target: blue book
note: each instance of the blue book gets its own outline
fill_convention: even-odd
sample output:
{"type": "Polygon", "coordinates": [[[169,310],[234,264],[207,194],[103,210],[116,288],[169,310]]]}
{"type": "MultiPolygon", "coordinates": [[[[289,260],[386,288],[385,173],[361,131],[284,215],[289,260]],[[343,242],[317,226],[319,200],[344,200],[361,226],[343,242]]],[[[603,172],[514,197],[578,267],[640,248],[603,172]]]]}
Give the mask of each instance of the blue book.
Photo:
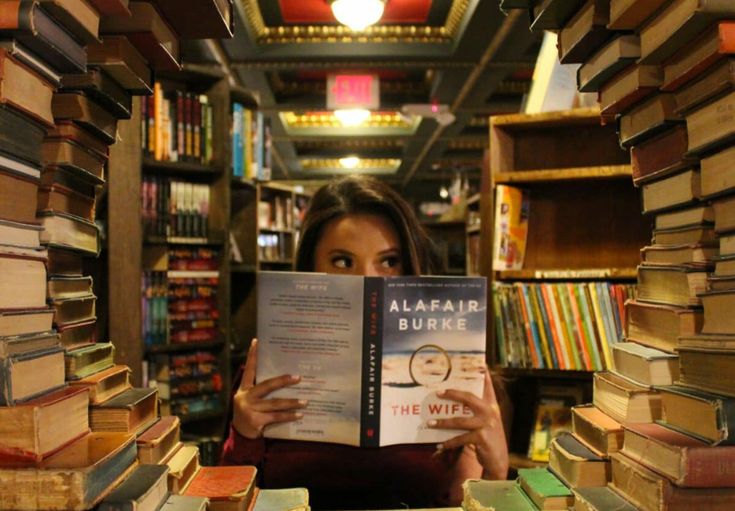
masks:
{"type": "Polygon", "coordinates": [[[242,104],[235,102],[232,107],[233,124],[232,129],[232,164],[234,177],[244,177],[244,127],[243,123],[244,113],[244,108],[242,104]]]}

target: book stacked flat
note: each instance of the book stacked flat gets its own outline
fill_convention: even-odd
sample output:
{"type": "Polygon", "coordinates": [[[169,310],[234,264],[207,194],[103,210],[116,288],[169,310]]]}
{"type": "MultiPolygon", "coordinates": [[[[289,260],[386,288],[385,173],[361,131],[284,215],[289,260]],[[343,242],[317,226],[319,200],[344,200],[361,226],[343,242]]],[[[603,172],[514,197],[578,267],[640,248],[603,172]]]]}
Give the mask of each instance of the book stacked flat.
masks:
{"type": "Polygon", "coordinates": [[[735,321],[731,320],[735,293],[735,268],[730,261],[735,255],[735,199],[731,167],[735,159],[735,125],[730,114],[735,108],[735,2],[714,0],[666,0],[647,2],[620,0],[565,2],[549,0],[535,4],[533,26],[560,30],[560,54],[562,61],[580,64],[577,83],[581,91],[598,93],[603,122],[617,122],[620,145],[630,150],[634,183],[641,189],[643,213],[652,216],[655,225],[651,245],[641,249],[637,298],[626,303],[626,342],[614,347],[615,372],[595,374],[594,406],[574,409],[574,432],[591,447],[608,452],[611,460],[611,483],[596,493],[576,491],[575,509],[680,509],[699,506],[709,509],[731,509],[735,504],[735,479],[731,470],[734,438],[728,418],[733,409],[735,356],[735,321]]]}

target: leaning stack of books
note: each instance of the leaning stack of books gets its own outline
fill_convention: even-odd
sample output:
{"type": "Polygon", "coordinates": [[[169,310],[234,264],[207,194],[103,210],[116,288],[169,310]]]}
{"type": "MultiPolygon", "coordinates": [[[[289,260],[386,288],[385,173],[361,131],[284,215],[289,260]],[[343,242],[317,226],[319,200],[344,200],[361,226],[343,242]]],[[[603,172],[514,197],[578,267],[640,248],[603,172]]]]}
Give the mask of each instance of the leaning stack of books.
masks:
{"type": "Polygon", "coordinates": [[[578,407],[573,411],[574,433],[601,453],[605,448],[611,457],[611,482],[606,489],[591,491],[574,490],[578,509],[667,509],[701,505],[709,509],[731,509],[735,503],[735,477],[730,469],[733,448],[721,446],[734,443],[727,417],[733,404],[735,382],[727,376],[735,366],[735,322],[730,319],[735,289],[735,270],[732,266],[735,213],[730,196],[735,187],[730,170],[735,161],[733,112],[735,108],[733,56],[735,52],[735,2],[711,0],[660,0],[642,3],[629,0],[596,0],[569,2],[545,0],[532,7],[533,27],[559,30],[559,54],[562,62],[579,64],[578,85],[582,92],[598,92],[603,122],[617,122],[621,146],[630,149],[634,183],[641,188],[643,211],[656,222],[651,245],[643,248],[637,299],[627,302],[626,342],[614,348],[615,372],[595,374],[594,407],[578,407]],[[617,422],[623,426],[622,443],[617,422]]]}

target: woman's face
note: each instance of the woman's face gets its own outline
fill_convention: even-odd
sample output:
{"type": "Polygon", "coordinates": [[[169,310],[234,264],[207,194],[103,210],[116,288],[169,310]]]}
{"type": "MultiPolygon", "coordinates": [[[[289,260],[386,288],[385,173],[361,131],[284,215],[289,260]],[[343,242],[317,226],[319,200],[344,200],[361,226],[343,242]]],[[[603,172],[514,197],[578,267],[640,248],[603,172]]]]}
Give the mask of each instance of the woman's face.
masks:
{"type": "Polygon", "coordinates": [[[392,276],[403,275],[401,246],[398,234],[390,221],[383,216],[370,214],[355,214],[340,217],[332,220],[325,225],[315,249],[315,271],[319,272],[371,276],[392,276]]]}

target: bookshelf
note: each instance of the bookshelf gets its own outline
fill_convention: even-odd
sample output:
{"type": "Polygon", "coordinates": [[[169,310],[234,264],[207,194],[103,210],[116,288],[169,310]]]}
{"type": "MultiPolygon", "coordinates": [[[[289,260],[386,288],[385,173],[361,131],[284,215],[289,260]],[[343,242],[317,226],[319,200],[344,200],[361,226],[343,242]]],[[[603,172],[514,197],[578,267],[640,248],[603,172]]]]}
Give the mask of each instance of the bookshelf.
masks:
{"type": "Polygon", "coordinates": [[[466,275],[466,256],[465,221],[463,220],[424,222],[423,225],[428,235],[433,242],[442,260],[443,266],[440,270],[440,274],[447,275],[466,275]]]}
{"type": "Polygon", "coordinates": [[[179,415],[184,425],[181,431],[190,438],[221,436],[231,381],[229,339],[229,219],[230,196],[229,147],[230,128],[229,107],[230,88],[225,76],[218,68],[198,65],[185,65],[181,72],[160,72],[156,74],[159,97],[135,99],[132,120],[124,123],[124,136],[113,148],[119,154],[111,161],[110,204],[109,249],[111,308],[110,323],[111,337],[115,339],[120,361],[131,367],[133,383],[138,386],[158,380],[166,382],[168,396],[162,396],[162,411],[179,415]],[[166,115],[171,119],[170,128],[157,129],[155,123],[166,115]],[[115,212],[127,221],[114,222],[115,212]],[[162,99],[169,99],[168,112],[161,112],[166,106],[162,99]],[[182,116],[175,115],[183,106],[186,113],[182,116]],[[166,142],[166,151],[154,146],[166,142]],[[129,222],[134,217],[142,218],[142,222],[129,222]],[[141,172],[130,172],[130,168],[139,168],[141,172]],[[146,115],[157,110],[157,117],[146,115]]]}
{"type": "Polygon", "coordinates": [[[466,274],[469,276],[476,276],[480,275],[480,255],[481,233],[481,212],[480,210],[481,196],[479,193],[468,198],[465,224],[466,262],[466,274]]]}
{"type": "MultiPolygon", "coordinates": [[[[604,351],[607,343],[616,341],[620,331],[621,304],[612,298],[624,299],[629,285],[635,282],[640,247],[650,238],[650,224],[638,214],[639,197],[632,184],[628,154],[618,144],[614,125],[600,125],[599,110],[592,108],[561,112],[494,116],[490,118],[490,148],[488,156],[488,186],[481,191],[479,209],[482,220],[479,271],[488,278],[493,294],[495,313],[489,316],[488,351],[491,366],[508,380],[508,390],[513,403],[536,403],[548,388],[577,388],[583,400],[591,399],[591,372],[608,364],[604,351]],[[499,229],[496,219],[496,190],[500,184],[524,190],[528,199],[526,241],[522,266],[505,269],[493,267],[494,231],[499,229]],[[610,299],[602,298],[608,290],[610,299]]],[[[527,453],[535,423],[534,406],[515,409],[510,444],[516,468],[528,465],[527,453]]]]}
{"type": "Polygon", "coordinates": [[[230,264],[232,292],[231,300],[232,332],[231,346],[233,351],[243,356],[256,332],[256,307],[255,283],[257,271],[291,271],[294,267],[299,230],[310,196],[288,185],[271,182],[251,182],[239,179],[232,180],[231,225],[231,239],[237,249],[231,251],[232,260],[230,264]]]}

